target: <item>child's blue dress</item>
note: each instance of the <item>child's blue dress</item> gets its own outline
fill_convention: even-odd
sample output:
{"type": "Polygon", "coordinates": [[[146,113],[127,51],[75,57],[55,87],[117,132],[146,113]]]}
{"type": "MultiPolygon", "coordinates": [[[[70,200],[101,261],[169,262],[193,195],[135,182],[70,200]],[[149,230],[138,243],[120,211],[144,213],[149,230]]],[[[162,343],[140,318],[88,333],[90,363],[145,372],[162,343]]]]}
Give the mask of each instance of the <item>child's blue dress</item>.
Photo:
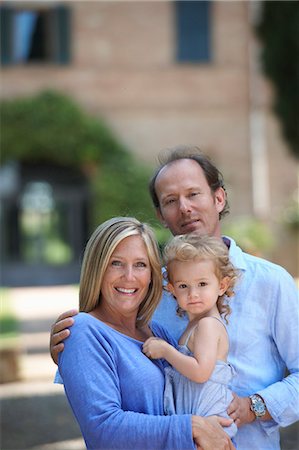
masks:
{"type": "MultiPolygon", "coordinates": [[[[171,366],[165,367],[164,413],[168,415],[179,414],[189,414],[203,416],[207,416],[216,415],[228,418],[227,409],[233,398],[232,394],[228,386],[234,374],[234,370],[232,366],[224,361],[218,360],[209,380],[203,383],[197,383],[188,379],[171,366]]],[[[182,353],[188,356],[194,356],[187,346],[188,342],[193,330],[193,328],[189,334],[184,345],[179,345],[178,350],[182,353]]],[[[237,432],[237,425],[234,423],[228,427],[224,427],[224,431],[232,438],[237,432]]]]}

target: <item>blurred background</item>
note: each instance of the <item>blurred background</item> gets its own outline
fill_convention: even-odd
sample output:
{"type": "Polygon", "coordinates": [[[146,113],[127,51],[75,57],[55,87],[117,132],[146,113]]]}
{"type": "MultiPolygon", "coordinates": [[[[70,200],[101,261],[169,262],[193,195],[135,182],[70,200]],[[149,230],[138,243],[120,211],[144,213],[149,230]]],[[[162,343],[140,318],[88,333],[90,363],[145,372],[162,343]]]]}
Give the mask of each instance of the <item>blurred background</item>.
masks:
{"type": "MultiPolygon", "coordinates": [[[[77,306],[79,274],[82,252],[88,237],[97,224],[115,215],[133,215],[153,225],[161,246],[169,236],[156,221],[147,191],[147,184],[160,151],[179,144],[197,145],[212,158],[224,175],[231,211],[223,223],[223,232],[233,236],[243,249],[283,265],[297,280],[299,273],[298,140],[298,47],[299,3],[291,1],[40,1],[1,1],[1,133],[0,137],[1,153],[0,176],[1,262],[1,358],[2,450],[84,448],[78,428],[67,406],[62,388],[51,383],[56,369],[48,354],[49,326],[62,311],[77,306]]],[[[298,448],[297,425],[282,431],[283,450],[298,448]]]]}

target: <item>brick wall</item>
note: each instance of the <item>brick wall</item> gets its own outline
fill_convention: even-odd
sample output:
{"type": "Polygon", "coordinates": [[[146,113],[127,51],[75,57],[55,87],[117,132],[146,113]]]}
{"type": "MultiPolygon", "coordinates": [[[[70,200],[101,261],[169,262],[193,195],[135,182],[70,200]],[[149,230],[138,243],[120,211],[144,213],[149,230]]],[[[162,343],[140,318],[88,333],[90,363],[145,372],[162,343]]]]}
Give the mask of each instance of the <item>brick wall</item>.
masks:
{"type": "MultiPolygon", "coordinates": [[[[208,64],[176,64],[175,59],[175,42],[174,9],[172,1],[98,1],[79,1],[68,3],[72,9],[72,63],[68,66],[37,65],[9,67],[2,69],[1,98],[7,98],[31,94],[46,88],[54,88],[72,96],[90,113],[104,117],[120,138],[141,160],[154,165],[158,153],[161,149],[182,143],[198,145],[211,156],[222,170],[226,179],[232,207],[232,215],[253,214],[251,158],[249,122],[252,106],[249,73],[254,74],[258,93],[255,92],[255,106],[261,110],[265,117],[265,136],[269,169],[270,208],[266,219],[273,223],[295,188],[297,169],[280,134],[279,124],[270,112],[272,94],[271,87],[254,68],[250,72],[249,59],[252,39],[249,21],[248,2],[218,1],[212,3],[212,61],[208,64]]],[[[287,265],[290,257],[272,256],[287,265]]],[[[292,262],[292,269],[294,273],[296,262],[292,262]]]]}

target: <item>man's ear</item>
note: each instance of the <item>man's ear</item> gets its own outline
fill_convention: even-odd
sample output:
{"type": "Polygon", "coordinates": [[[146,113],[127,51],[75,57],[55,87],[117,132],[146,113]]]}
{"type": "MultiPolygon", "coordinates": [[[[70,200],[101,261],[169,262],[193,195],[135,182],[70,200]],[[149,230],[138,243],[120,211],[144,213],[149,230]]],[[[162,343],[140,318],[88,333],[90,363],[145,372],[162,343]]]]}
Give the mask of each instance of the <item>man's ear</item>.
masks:
{"type": "Polygon", "coordinates": [[[221,187],[220,187],[215,191],[214,195],[215,203],[218,213],[221,213],[223,210],[225,206],[226,202],[226,194],[225,190],[221,187]]]}
{"type": "Polygon", "coordinates": [[[168,228],[168,227],[164,219],[160,209],[159,207],[156,207],[156,215],[160,223],[166,228],[168,228]]]}

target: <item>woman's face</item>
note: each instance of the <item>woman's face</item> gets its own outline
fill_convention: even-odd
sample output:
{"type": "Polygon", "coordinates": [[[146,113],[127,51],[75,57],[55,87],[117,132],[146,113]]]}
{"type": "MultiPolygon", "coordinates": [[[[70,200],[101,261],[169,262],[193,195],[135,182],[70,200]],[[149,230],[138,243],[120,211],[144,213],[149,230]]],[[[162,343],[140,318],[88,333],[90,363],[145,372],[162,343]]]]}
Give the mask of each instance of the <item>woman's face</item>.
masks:
{"type": "Polygon", "coordinates": [[[148,291],[151,280],[151,268],[146,247],[142,239],[139,235],[134,235],[126,238],[118,244],[110,259],[102,281],[101,296],[101,304],[125,315],[137,312],[148,291]]]}

